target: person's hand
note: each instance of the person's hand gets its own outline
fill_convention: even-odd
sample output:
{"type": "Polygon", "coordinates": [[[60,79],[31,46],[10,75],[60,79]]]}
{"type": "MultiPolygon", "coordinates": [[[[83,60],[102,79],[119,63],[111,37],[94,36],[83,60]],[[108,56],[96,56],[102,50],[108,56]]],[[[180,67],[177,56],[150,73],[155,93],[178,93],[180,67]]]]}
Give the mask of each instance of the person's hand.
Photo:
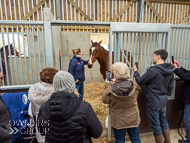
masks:
{"type": "Polygon", "coordinates": [[[115,83],[115,79],[111,79],[113,83],[115,83]]]}
{"type": "Polygon", "coordinates": [[[106,77],[105,82],[105,83],[109,83],[109,81],[106,77]]]}
{"type": "Polygon", "coordinates": [[[182,67],[180,66],[179,63],[180,62],[174,61],[179,69],[180,68],[182,67]]]}
{"type": "Polygon", "coordinates": [[[134,72],[138,70],[137,69],[136,64],[133,68],[134,72]]]}
{"type": "Polygon", "coordinates": [[[176,61],[175,60],[173,64],[172,60],[170,60],[170,62],[174,68],[178,68],[177,67],[176,61]]]}

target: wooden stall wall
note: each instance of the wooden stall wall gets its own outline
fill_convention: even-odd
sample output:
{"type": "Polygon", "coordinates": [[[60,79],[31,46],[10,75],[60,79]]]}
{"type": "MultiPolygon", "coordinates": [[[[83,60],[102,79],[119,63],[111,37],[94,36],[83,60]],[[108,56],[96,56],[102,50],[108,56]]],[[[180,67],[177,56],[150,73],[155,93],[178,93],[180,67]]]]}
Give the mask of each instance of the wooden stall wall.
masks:
{"type": "MultiPolygon", "coordinates": [[[[91,21],[112,22],[137,22],[138,0],[60,0],[60,5],[61,20],[72,21],[91,21]]],[[[186,0],[177,1],[173,0],[174,1],[168,0],[144,0],[144,9],[142,15],[143,20],[141,21],[144,23],[167,23],[176,24],[189,23],[190,13],[190,7],[189,9],[190,2],[186,0]]],[[[0,20],[28,20],[43,21],[43,7],[49,7],[54,15],[55,19],[57,19],[57,9],[56,0],[0,0],[0,20]]],[[[74,31],[100,33],[108,33],[109,27],[96,27],[66,26],[61,28],[64,31],[74,31]]]]}

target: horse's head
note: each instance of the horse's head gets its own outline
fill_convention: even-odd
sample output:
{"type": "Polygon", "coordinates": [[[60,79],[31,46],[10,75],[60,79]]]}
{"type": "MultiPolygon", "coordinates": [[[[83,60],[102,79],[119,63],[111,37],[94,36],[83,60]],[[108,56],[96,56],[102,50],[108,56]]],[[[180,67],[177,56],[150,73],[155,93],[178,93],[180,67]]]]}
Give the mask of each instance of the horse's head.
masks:
{"type": "Polygon", "coordinates": [[[93,63],[98,59],[99,59],[101,55],[100,50],[101,46],[100,45],[102,41],[102,39],[98,44],[97,42],[93,43],[92,39],[91,41],[92,45],[89,50],[90,58],[89,56],[88,68],[92,68],[93,67],[93,63]]]}
{"type": "Polygon", "coordinates": [[[19,52],[14,48],[12,44],[10,44],[10,51],[11,55],[14,55],[15,52],[16,56],[19,56],[19,52]]]}

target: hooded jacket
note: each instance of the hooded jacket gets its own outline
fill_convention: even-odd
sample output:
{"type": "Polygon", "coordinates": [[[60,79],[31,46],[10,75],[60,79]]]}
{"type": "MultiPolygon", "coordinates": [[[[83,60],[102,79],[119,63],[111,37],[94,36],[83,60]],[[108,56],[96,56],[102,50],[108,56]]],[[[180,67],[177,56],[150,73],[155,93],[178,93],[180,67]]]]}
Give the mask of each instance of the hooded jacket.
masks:
{"type": "Polygon", "coordinates": [[[103,129],[101,124],[93,110],[90,104],[84,101],[80,101],[82,100],[74,94],[65,92],[58,92],[52,94],[50,99],[40,107],[40,109],[38,117],[38,130],[42,133],[40,134],[45,135],[45,139],[46,143],[91,143],[91,137],[98,138],[101,134],[103,129]]]}
{"type": "Polygon", "coordinates": [[[84,65],[85,65],[89,62],[85,60],[83,60],[83,59],[79,57],[73,56],[74,57],[70,60],[68,72],[70,72],[73,76],[76,82],[78,79],[79,81],[84,82],[85,80],[85,70],[84,65]]]}
{"type": "Polygon", "coordinates": [[[13,131],[12,126],[11,115],[8,109],[1,96],[0,94],[0,143],[11,143],[12,141],[13,135],[15,135],[11,132],[13,131]]]}
{"type": "Polygon", "coordinates": [[[146,97],[146,105],[155,108],[159,108],[166,107],[167,105],[167,98],[169,91],[171,91],[173,87],[174,74],[174,70],[172,65],[169,63],[163,63],[165,64],[160,64],[150,67],[146,73],[140,77],[139,73],[137,71],[133,73],[136,80],[137,84],[141,85],[146,84],[146,89],[145,93],[146,97]]]}
{"type": "Polygon", "coordinates": [[[178,74],[178,77],[184,81],[184,83],[181,89],[181,92],[180,97],[182,101],[188,104],[190,104],[190,71],[185,69],[182,67],[180,68],[176,68],[174,72],[177,76],[178,74]]]}
{"type": "Polygon", "coordinates": [[[122,129],[138,127],[140,123],[139,109],[138,108],[137,99],[140,88],[136,83],[131,81],[125,80],[117,80],[113,85],[110,84],[106,84],[107,88],[106,88],[102,98],[103,103],[108,104],[110,104],[110,111],[109,109],[111,121],[111,126],[117,129],[122,129]]]}
{"type": "MultiPolygon", "coordinates": [[[[33,113],[35,117],[36,115],[36,119],[37,118],[40,106],[48,100],[53,92],[54,92],[54,88],[53,85],[45,82],[39,82],[31,86],[28,93],[31,100],[32,113],[33,113]]],[[[36,139],[37,139],[39,143],[44,143],[45,141],[45,137],[41,136],[39,132],[37,132],[36,135],[36,139]]]]}

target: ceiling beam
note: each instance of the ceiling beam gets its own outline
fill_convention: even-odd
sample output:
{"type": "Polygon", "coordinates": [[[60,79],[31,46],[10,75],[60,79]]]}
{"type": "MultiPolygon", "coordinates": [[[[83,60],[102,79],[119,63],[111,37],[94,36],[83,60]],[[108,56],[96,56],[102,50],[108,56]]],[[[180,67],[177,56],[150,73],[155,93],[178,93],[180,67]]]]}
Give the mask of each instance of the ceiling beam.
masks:
{"type": "Polygon", "coordinates": [[[154,9],[156,8],[154,8],[149,0],[145,0],[145,1],[153,12],[155,12],[153,13],[157,15],[156,16],[163,22],[161,23],[166,23],[166,22],[163,18],[163,16],[162,18],[160,14],[159,14],[157,10],[154,9]]]}
{"type": "Polygon", "coordinates": [[[126,5],[125,6],[117,15],[113,17],[114,18],[109,21],[112,22],[113,22],[117,19],[130,7],[136,0],[132,0],[126,5]]]}
{"type": "Polygon", "coordinates": [[[43,1],[38,1],[38,5],[37,5],[29,12],[20,20],[27,20],[29,18],[41,7],[47,0],[41,0],[43,1]]]}
{"type": "Polygon", "coordinates": [[[87,19],[90,21],[94,21],[87,15],[86,14],[79,6],[78,8],[78,4],[73,1],[75,0],[68,0],[73,6],[74,7],[87,19]]]}

